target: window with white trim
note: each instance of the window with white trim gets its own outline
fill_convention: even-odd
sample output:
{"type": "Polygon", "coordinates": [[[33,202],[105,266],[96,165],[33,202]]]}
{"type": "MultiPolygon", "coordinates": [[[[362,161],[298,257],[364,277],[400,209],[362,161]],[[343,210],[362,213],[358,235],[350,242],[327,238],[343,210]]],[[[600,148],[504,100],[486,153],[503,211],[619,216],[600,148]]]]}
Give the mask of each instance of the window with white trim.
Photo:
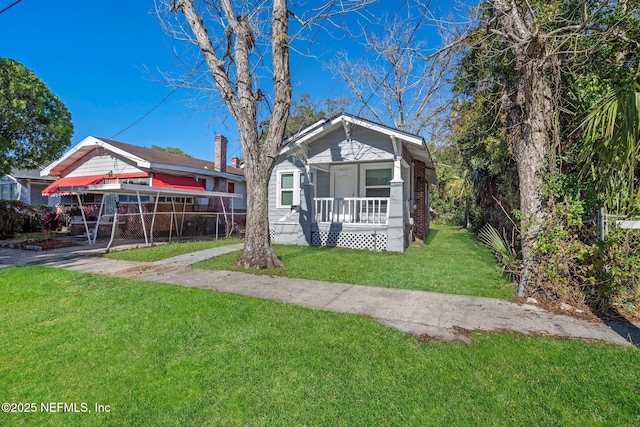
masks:
{"type": "Polygon", "coordinates": [[[277,176],[277,207],[282,208],[294,206],[300,204],[300,193],[301,183],[303,179],[303,176],[300,171],[278,171],[277,176]]]}
{"type": "Polygon", "coordinates": [[[367,168],[364,172],[365,197],[390,197],[390,184],[393,174],[393,170],[390,168],[367,168]]]}
{"type": "Polygon", "coordinates": [[[103,181],[104,184],[110,184],[117,183],[130,184],[150,186],[150,178],[146,177],[141,178],[104,178],[103,181]]]}

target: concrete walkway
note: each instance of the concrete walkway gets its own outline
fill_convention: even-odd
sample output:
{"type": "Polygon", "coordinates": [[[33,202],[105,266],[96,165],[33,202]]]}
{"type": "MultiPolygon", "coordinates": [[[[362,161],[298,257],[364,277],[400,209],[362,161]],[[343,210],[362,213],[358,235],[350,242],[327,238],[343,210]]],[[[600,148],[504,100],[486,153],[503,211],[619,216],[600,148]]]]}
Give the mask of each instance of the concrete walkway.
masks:
{"type": "Polygon", "coordinates": [[[511,331],[522,333],[605,341],[620,344],[640,344],[640,325],[627,322],[595,323],[563,315],[554,314],[534,305],[522,305],[495,299],[373,287],[258,275],[224,271],[197,270],[190,266],[195,262],[241,249],[241,244],[205,250],[150,263],[122,261],[93,256],[104,252],[105,244],[37,252],[0,248],[0,267],[12,265],[42,265],[84,272],[109,275],[212,290],[329,310],[367,315],[388,326],[416,335],[427,335],[435,339],[455,341],[467,341],[468,337],[460,330],[511,331]]]}

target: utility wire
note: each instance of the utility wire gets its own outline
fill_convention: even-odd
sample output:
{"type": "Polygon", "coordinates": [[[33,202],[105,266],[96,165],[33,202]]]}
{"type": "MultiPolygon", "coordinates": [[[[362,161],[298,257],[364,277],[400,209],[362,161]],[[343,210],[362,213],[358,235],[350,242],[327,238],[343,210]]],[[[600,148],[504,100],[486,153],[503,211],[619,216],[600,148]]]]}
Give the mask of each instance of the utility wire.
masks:
{"type": "Polygon", "coordinates": [[[8,10],[22,1],[23,0],[18,0],[16,1],[10,5],[1,10],[0,9],[0,14],[1,14],[8,10]]]}
{"type": "Polygon", "coordinates": [[[167,95],[144,114],[125,128],[113,135],[108,138],[112,139],[123,133],[131,128],[136,125],[148,116],[165,102],[176,92],[184,86],[189,79],[202,65],[206,60],[202,60],[180,83],[180,84],[171,90],[167,95]]]}

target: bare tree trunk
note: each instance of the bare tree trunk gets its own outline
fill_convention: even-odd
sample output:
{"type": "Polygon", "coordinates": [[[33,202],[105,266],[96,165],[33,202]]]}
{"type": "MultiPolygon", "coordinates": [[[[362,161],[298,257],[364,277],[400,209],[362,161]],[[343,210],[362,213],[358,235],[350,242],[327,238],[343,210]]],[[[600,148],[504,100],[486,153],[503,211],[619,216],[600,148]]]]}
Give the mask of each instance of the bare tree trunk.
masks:
{"type": "Polygon", "coordinates": [[[268,210],[268,187],[270,172],[264,171],[256,171],[254,167],[250,169],[245,169],[247,183],[251,182],[251,185],[247,185],[247,208],[246,231],[245,242],[242,254],[238,260],[237,264],[246,268],[284,268],[283,263],[277,258],[273,252],[270,244],[268,210]]]}
{"type": "MultiPolygon", "coordinates": [[[[268,208],[268,183],[278,155],[280,147],[285,135],[292,92],[290,80],[288,33],[288,13],[286,0],[273,0],[271,34],[274,96],[272,112],[266,139],[262,144],[258,141],[257,122],[243,123],[244,133],[239,121],[241,142],[245,153],[245,174],[247,181],[247,224],[244,249],[237,263],[246,268],[284,268],[284,264],[275,256],[270,243],[268,208]]],[[[247,68],[247,79],[251,79],[247,68]]],[[[236,44],[239,37],[236,35],[236,44]]]]}
{"type": "Polygon", "coordinates": [[[219,9],[227,23],[225,29],[227,48],[223,57],[218,56],[207,33],[202,17],[196,10],[193,0],[176,0],[172,8],[181,10],[187,20],[188,24],[214,78],[219,92],[228,109],[237,122],[241,146],[245,155],[245,173],[247,185],[247,222],[245,242],[238,264],[247,268],[284,268],[283,264],[274,254],[270,244],[268,216],[268,183],[279,152],[280,144],[284,140],[291,96],[288,35],[288,12],[286,0],[273,0],[271,11],[271,57],[273,69],[273,107],[266,140],[260,143],[258,135],[257,107],[263,94],[253,88],[254,76],[250,61],[250,52],[255,46],[255,36],[248,18],[235,12],[231,0],[220,0],[219,9]],[[229,69],[230,64],[236,69],[233,81],[229,69]]]}
{"type": "Polygon", "coordinates": [[[494,0],[493,4],[498,14],[498,21],[503,35],[514,55],[519,76],[514,97],[509,97],[507,112],[507,138],[512,147],[518,171],[520,200],[522,241],[523,270],[518,289],[518,296],[524,296],[527,290],[531,266],[534,261],[532,254],[532,243],[541,230],[545,217],[542,195],[542,176],[546,169],[547,156],[550,148],[554,114],[551,87],[546,73],[550,64],[547,55],[547,40],[519,12],[514,2],[506,0],[494,0]]]}
{"type": "Polygon", "coordinates": [[[523,67],[521,75],[521,83],[518,95],[520,105],[526,106],[523,112],[523,131],[519,141],[514,141],[513,148],[519,177],[522,242],[523,270],[518,289],[518,296],[522,297],[526,293],[529,278],[530,267],[534,261],[532,253],[532,243],[541,230],[545,217],[545,211],[541,191],[543,183],[542,176],[547,169],[547,158],[551,143],[551,132],[549,120],[553,113],[551,107],[551,89],[546,78],[542,73],[542,68],[537,61],[531,61],[523,67]]]}

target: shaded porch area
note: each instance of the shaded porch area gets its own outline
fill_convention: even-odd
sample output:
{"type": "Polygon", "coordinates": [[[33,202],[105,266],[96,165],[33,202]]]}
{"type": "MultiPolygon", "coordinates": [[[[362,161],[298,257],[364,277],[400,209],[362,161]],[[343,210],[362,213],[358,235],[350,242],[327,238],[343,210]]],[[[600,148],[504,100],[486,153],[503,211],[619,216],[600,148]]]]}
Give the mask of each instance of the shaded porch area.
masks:
{"type": "Polygon", "coordinates": [[[301,193],[309,198],[300,206],[308,205],[308,215],[302,215],[310,219],[310,244],[315,245],[345,247],[378,251],[383,250],[402,252],[413,239],[416,232],[422,237],[426,233],[427,191],[427,183],[419,169],[425,170],[423,162],[400,159],[395,161],[368,162],[348,164],[338,162],[327,164],[311,164],[306,167],[309,182],[302,181],[301,193]],[[420,219],[416,230],[416,216],[420,219]]]}

